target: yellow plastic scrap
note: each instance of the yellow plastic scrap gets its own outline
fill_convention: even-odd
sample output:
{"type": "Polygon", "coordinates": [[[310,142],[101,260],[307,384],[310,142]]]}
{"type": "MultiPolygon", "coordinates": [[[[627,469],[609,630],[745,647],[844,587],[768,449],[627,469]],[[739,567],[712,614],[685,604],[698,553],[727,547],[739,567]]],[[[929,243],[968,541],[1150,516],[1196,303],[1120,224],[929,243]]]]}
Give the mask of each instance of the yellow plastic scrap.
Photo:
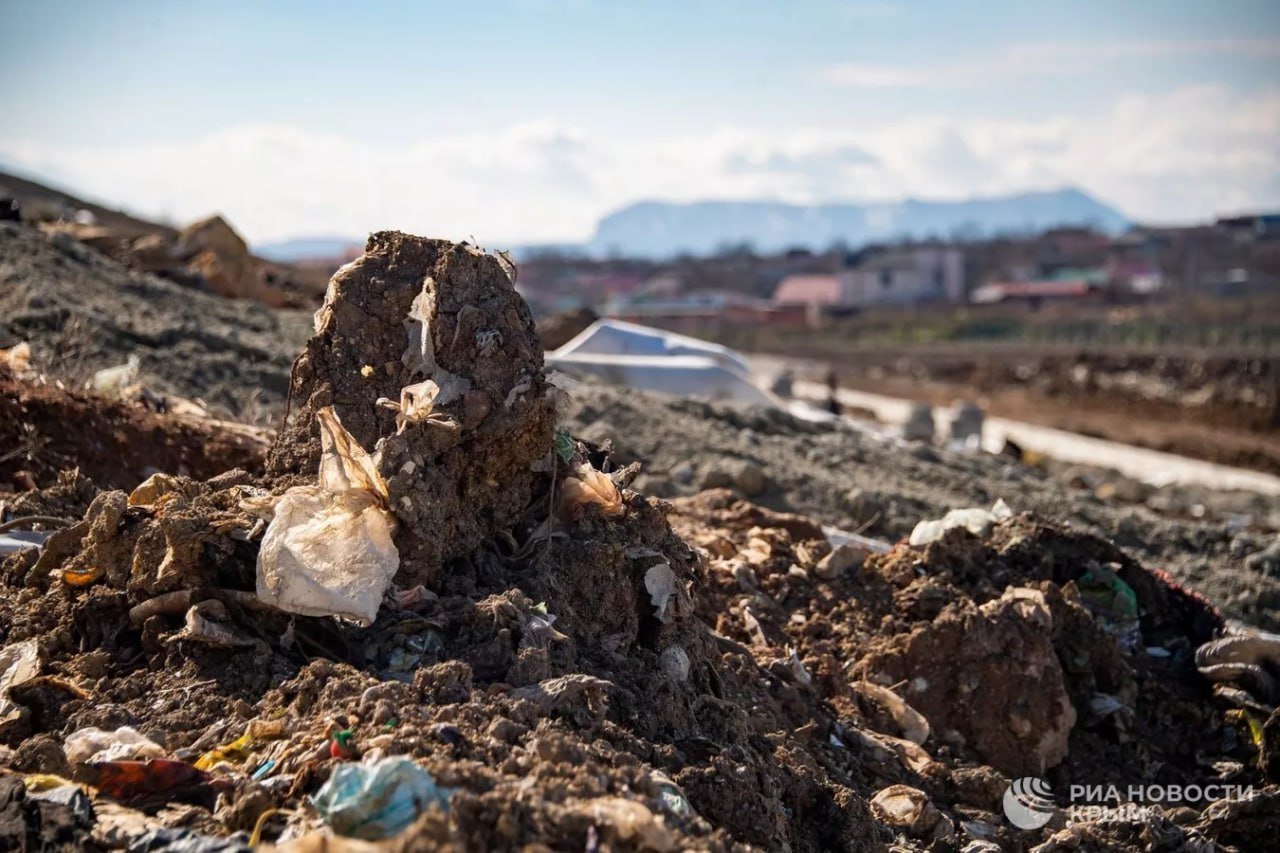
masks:
{"type": "Polygon", "coordinates": [[[55,774],[39,773],[24,775],[23,780],[26,790],[31,793],[38,793],[52,790],[77,783],[55,774]]]}
{"type": "Polygon", "coordinates": [[[237,764],[242,763],[249,758],[252,751],[266,741],[280,739],[285,733],[282,721],[265,722],[253,721],[246,728],[245,733],[234,741],[204,753],[193,763],[196,768],[202,770],[210,770],[219,764],[226,763],[237,764]]]}

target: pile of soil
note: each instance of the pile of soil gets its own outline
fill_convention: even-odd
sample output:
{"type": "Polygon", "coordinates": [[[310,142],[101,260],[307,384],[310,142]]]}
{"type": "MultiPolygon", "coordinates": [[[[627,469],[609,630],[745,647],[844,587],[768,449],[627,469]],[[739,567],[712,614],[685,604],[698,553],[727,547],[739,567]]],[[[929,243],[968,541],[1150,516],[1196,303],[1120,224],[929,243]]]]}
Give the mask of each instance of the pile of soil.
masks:
{"type": "MultiPolygon", "coordinates": [[[[777,411],[746,411],[732,406],[642,394],[626,389],[584,382],[573,388],[576,410],[570,421],[574,433],[596,442],[610,441],[620,463],[644,462],[644,470],[636,488],[661,497],[689,496],[707,487],[729,486],[758,503],[777,510],[804,513],[826,524],[892,541],[907,536],[920,519],[940,517],[953,507],[990,506],[1001,497],[1013,508],[1114,541],[1129,557],[1165,571],[1204,594],[1228,615],[1273,630],[1280,629],[1280,575],[1255,557],[1274,548],[1276,533],[1155,511],[1150,507],[1103,499],[1093,492],[1066,488],[1055,473],[1002,456],[959,454],[944,448],[910,444],[869,434],[842,424],[808,423],[777,411]]],[[[1275,511],[1280,500],[1255,496],[1261,517],[1275,511]]]]}
{"type": "MultiPolygon", "coordinates": [[[[324,822],[313,799],[337,772],[407,756],[440,792],[413,805],[405,830],[374,849],[932,849],[1123,848],[1158,841],[1162,849],[1257,848],[1280,796],[1268,779],[1280,717],[1254,721],[1197,675],[1190,653],[1222,627],[1215,609],[1104,540],[1020,515],[980,537],[957,529],[922,550],[902,544],[867,560],[830,546],[818,520],[762,508],[723,488],[671,503],[636,490],[638,469],[600,443],[555,428],[560,392],[546,384],[532,321],[503,264],[469,247],[384,231],[371,237],[364,256],[336,277],[293,377],[297,408],[272,449],[263,476],[235,470],[208,479],[157,476],[133,492],[99,491],[79,523],[0,563],[0,630],[12,685],[0,710],[0,847],[237,851],[260,839],[290,850],[371,849],[323,844],[324,822]],[[257,563],[271,497],[313,484],[322,444],[316,420],[332,408],[386,483],[375,510],[390,517],[400,566],[372,625],[279,611],[257,597],[257,563]],[[1056,790],[1085,781],[1236,783],[1255,787],[1243,803],[1195,801],[1138,817],[1015,830],[999,811],[1010,778],[1043,775],[1056,790]],[[150,741],[144,762],[83,755],[68,740],[89,726],[116,733],[126,725],[150,741]],[[1087,578],[1108,573],[1134,595],[1139,635],[1123,629],[1087,578]],[[414,394],[434,394],[428,412],[414,394]]],[[[797,441],[874,453],[778,416],[736,428],[747,444],[797,441]]],[[[720,475],[767,498],[773,486],[742,463],[720,475]]],[[[69,479],[41,495],[50,503],[83,498],[69,479]]],[[[728,426],[711,408],[701,418],[728,426]]]]}
{"type": "Polygon", "coordinates": [[[268,445],[255,431],[232,424],[153,411],[143,402],[108,399],[94,394],[73,392],[48,382],[21,379],[0,369],[0,494],[50,486],[64,470],[75,469],[102,488],[130,489],[154,473],[165,472],[205,479],[235,468],[261,472],[268,445]]]}
{"type": "Polygon", "coordinates": [[[32,348],[34,368],[77,388],[99,370],[125,364],[131,355],[139,357],[141,378],[155,393],[201,399],[220,414],[247,421],[269,421],[283,406],[291,361],[311,332],[310,312],[272,310],[252,301],[227,299],[187,288],[156,276],[132,271],[65,235],[48,236],[29,226],[0,222],[0,348],[27,341],[32,348]]]}

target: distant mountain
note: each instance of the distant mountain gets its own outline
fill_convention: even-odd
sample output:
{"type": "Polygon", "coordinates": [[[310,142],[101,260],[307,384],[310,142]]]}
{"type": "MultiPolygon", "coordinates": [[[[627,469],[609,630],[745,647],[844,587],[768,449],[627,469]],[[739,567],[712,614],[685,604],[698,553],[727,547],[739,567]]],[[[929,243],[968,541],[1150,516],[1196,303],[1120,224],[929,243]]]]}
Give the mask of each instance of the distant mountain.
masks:
{"type": "Polygon", "coordinates": [[[729,246],[749,243],[758,252],[777,252],[799,247],[821,250],[839,242],[854,247],[872,242],[1032,232],[1063,225],[1087,225],[1109,232],[1124,231],[1130,224],[1125,215],[1076,188],[952,202],[909,200],[888,203],[801,205],[759,201],[708,201],[683,204],[649,201],[632,204],[601,219],[587,248],[591,254],[664,258],[683,253],[708,254],[729,246]]]}
{"type": "Polygon", "coordinates": [[[321,237],[300,237],[275,242],[253,245],[254,252],[261,257],[281,263],[293,263],[316,260],[329,260],[342,257],[353,249],[357,251],[362,250],[365,244],[365,238],[321,237]]]}

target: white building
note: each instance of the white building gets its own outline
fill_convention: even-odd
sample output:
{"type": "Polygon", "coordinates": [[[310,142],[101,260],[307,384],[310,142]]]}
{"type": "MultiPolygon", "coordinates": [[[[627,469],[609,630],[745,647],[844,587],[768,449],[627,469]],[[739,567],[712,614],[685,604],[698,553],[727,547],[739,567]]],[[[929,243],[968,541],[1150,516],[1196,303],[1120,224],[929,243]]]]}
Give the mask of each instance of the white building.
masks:
{"type": "Polygon", "coordinates": [[[959,249],[947,247],[919,247],[891,251],[873,256],[847,273],[849,284],[847,291],[855,307],[892,304],[911,304],[930,301],[962,302],[964,298],[964,255],[959,249]]]}

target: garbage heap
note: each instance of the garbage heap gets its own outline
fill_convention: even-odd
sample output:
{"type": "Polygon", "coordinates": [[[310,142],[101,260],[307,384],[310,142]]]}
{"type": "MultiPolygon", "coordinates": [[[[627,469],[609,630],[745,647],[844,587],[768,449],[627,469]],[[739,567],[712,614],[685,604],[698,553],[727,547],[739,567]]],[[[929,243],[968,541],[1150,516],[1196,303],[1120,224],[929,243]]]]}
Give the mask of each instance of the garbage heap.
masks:
{"type": "Polygon", "coordinates": [[[531,318],[505,261],[467,246],[384,231],[371,237],[364,255],[335,275],[292,379],[293,410],[272,448],[264,477],[236,470],[204,481],[158,474],[132,490],[98,493],[81,521],[0,565],[0,844],[31,849],[240,850],[265,842],[286,850],[515,849],[957,849],[1255,843],[1280,797],[1263,784],[1278,734],[1251,709],[1216,696],[1190,655],[1222,626],[1212,608],[1098,540],[1005,516],[870,553],[859,538],[834,539],[809,519],[760,509],[721,489],[672,505],[630,490],[636,467],[615,468],[607,451],[556,428],[562,393],[547,383],[531,318]],[[1231,779],[1256,784],[1259,798],[1221,808],[1169,810],[1130,820],[1070,822],[1060,813],[1032,831],[1012,827],[1000,812],[1009,780],[1035,774],[1054,786],[1113,773],[1126,783],[1231,779]]]}

